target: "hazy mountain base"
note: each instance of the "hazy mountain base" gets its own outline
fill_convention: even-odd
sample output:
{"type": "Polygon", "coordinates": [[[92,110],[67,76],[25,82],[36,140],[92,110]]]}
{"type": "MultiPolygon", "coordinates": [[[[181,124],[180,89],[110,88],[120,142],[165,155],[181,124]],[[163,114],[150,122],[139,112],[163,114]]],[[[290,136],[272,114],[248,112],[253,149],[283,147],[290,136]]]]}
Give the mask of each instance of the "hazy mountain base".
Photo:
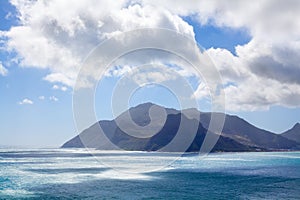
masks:
{"type": "MultiPolygon", "coordinates": [[[[167,118],[163,127],[158,133],[151,137],[147,138],[139,138],[131,136],[122,131],[116,124],[115,120],[110,121],[106,120],[96,123],[75,137],[63,144],[62,148],[95,148],[103,150],[114,150],[118,149],[140,151],[159,151],[180,152],[184,151],[189,152],[194,152],[199,151],[206,135],[212,113],[202,113],[195,109],[190,109],[183,112],[173,109],[165,108],[167,113],[167,118]],[[197,124],[198,128],[196,135],[190,143],[190,146],[184,147],[184,141],[173,147],[168,149],[163,148],[173,140],[179,129],[179,125],[183,120],[186,126],[187,139],[189,135],[188,127],[197,124]],[[104,142],[100,134],[101,130],[110,142],[104,142]],[[189,112],[189,118],[182,114],[189,112]],[[199,121],[195,119],[200,119],[199,121]]],[[[217,142],[211,152],[229,151],[230,152],[253,151],[273,151],[300,150],[300,144],[297,142],[277,134],[264,130],[258,128],[250,124],[241,118],[221,113],[213,113],[225,117],[225,123],[221,134],[217,142]]],[[[150,103],[145,103],[132,108],[118,116],[116,119],[126,121],[129,113],[134,122],[140,126],[144,126],[150,123],[149,111],[150,107],[158,105],[150,103]]]]}

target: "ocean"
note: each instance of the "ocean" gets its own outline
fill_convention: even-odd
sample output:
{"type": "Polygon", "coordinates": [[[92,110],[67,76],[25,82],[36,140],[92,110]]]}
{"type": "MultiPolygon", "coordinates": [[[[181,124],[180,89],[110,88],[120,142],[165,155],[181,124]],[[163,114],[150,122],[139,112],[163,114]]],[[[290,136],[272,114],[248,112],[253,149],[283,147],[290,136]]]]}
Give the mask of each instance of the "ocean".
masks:
{"type": "Polygon", "coordinates": [[[0,199],[134,199],[257,199],[300,199],[300,152],[257,152],[235,153],[213,153],[206,156],[200,156],[195,153],[181,155],[162,153],[117,151],[103,151],[79,149],[0,149],[0,199]]]}

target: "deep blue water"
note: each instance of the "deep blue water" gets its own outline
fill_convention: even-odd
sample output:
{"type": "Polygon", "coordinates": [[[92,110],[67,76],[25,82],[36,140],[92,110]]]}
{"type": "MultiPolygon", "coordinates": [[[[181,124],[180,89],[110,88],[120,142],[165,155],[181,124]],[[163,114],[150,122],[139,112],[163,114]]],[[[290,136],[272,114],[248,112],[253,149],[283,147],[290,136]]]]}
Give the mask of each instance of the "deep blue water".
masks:
{"type": "Polygon", "coordinates": [[[300,199],[300,152],[219,153],[211,154],[205,157],[200,157],[196,154],[188,154],[181,157],[174,162],[170,162],[178,156],[174,154],[168,154],[137,152],[114,152],[77,150],[47,149],[30,150],[10,149],[0,149],[0,199],[177,199],[300,199]],[[145,172],[151,170],[153,172],[145,172]]]}

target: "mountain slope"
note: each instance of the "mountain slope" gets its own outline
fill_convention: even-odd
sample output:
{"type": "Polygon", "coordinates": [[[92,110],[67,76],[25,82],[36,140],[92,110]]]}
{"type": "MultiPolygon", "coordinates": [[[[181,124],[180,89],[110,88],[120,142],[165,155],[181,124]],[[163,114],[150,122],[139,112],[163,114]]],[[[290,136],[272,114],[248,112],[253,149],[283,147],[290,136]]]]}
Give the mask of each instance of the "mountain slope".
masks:
{"type": "MultiPolygon", "coordinates": [[[[149,109],[153,106],[163,108],[151,103],[147,103],[139,105],[124,112],[114,120],[110,121],[101,121],[95,124],[64,144],[62,147],[65,148],[75,147],[76,148],[83,147],[103,149],[117,149],[119,148],[128,150],[155,151],[159,150],[164,151],[199,151],[199,150],[206,135],[210,119],[212,113],[201,113],[195,109],[191,109],[180,111],[173,109],[166,108],[167,119],[164,124],[155,116],[150,121],[149,109]],[[117,126],[116,121],[120,122],[131,132],[141,133],[133,127],[131,127],[128,119],[129,115],[134,122],[140,126],[144,126],[146,131],[147,127],[151,121],[151,129],[161,128],[153,137],[141,138],[134,137],[125,133],[117,126]],[[180,142],[175,146],[164,148],[177,134],[181,120],[183,120],[185,126],[183,130],[186,137],[181,140],[188,140],[190,133],[189,128],[197,125],[198,129],[195,137],[189,141],[190,147],[184,147],[184,141],[180,142]],[[80,142],[84,140],[84,145],[80,142]],[[106,137],[100,136],[105,135],[106,137]]],[[[222,133],[212,151],[260,151],[286,149],[300,149],[300,145],[296,142],[286,138],[258,128],[250,124],[241,118],[220,113],[214,113],[219,117],[225,117],[225,123],[222,133]]]]}
{"type": "MultiPolygon", "coordinates": [[[[236,116],[225,115],[225,123],[222,132],[222,136],[226,136],[239,142],[245,145],[255,146],[259,148],[266,148],[271,150],[274,149],[290,149],[299,148],[299,144],[286,138],[282,136],[256,127],[244,120],[236,116]]],[[[211,115],[211,113],[201,113],[200,123],[206,128],[208,127],[211,115]]],[[[217,113],[217,115],[224,115],[221,113],[217,113]]]]}
{"type": "Polygon", "coordinates": [[[298,123],[296,123],[291,129],[281,134],[284,137],[290,140],[292,140],[296,142],[300,143],[300,124],[298,123]]]}
{"type": "Polygon", "coordinates": [[[207,129],[210,123],[211,115],[213,114],[217,118],[224,118],[225,120],[224,125],[222,131],[222,136],[230,138],[242,144],[259,148],[263,148],[271,150],[284,149],[298,149],[300,145],[296,142],[281,135],[275,134],[269,131],[264,130],[256,127],[244,120],[238,117],[222,113],[206,113],[201,112],[195,109],[188,109],[183,112],[189,114],[190,118],[200,118],[199,120],[203,127],[207,129]]]}
{"type": "MultiPolygon", "coordinates": [[[[180,114],[169,114],[165,124],[161,130],[151,138],[137,138],[124,133],[121,129],[117,127],[112,131],[114,129],[107,130],[107,128],[115,125],[115,121],[108,121],[96,123],[92,126],[81,133],[80,136],[77,136],[65,143],[62,147],[65,148],[82,148],[84,147],[101,149],[106,150],[122,149],[126,150],[145,151],[157,151],[180,152],[184,151],[191,152],[199,151],[201,147],[203,141],[207,133],[207,131],[198,121],[194,120],[188,120],[184,115],[180,114]],[[200,125],[199,126],[195,138],[189,143],[187,144],[191,144],[187,146],[183,145],[186,143],[179,143],[174,146],[161,149],[171,142],[174,137],[178,134],[178,130],[181,119],[184,121],[185,126],[192,126],[196,124],[200,125]],[[109,143],[102,143],[101,138],[97,137],[99,134],[99,124],[102,129],[107,131],[105,134],[110,140],[114,145],[112,145],[109,143]],[[80,142],[84,140],[84,144],[80,142]]],[[[256,149],[253,147],[241,144],[229,138],[222,136],[221,135],[212,151],[252,151],[256,149]]]]}

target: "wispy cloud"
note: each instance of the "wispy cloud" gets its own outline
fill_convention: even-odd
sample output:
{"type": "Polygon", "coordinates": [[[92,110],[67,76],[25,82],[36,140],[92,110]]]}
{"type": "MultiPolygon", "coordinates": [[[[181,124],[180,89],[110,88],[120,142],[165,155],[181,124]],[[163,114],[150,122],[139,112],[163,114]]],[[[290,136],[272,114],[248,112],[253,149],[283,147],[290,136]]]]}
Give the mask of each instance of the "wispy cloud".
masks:
{"type": "Polygon", "coordinates": [[[3,66],[1,60],[0,63],[0,75],[5,76],[8,74],[8,70],[3,66]]]}
{"type": "Polygon", "coordinates": [[[21,101],[17,103],[20,105],[24,105],[27,104],[32,105],[34,102],[31,100],[26,98],[21,101]]]}
{"type": "Polygon", "coordinates": [[[51,101],[53,101],[57,102],[58,100],[58,98],[54,96],[50,96],[49,99],[51,101]]]}
{"type": "Polygon", "coordinates": [[[45,96],[39,96],[39,98],[38,96],[39,100],[45,100],[45,96]]]}
{"type": "Polygon", "coordinates": [[[65,86],[55,85],[53,85],[52,89],[57,90],[66,91],[69,89],[65,86]]]}

